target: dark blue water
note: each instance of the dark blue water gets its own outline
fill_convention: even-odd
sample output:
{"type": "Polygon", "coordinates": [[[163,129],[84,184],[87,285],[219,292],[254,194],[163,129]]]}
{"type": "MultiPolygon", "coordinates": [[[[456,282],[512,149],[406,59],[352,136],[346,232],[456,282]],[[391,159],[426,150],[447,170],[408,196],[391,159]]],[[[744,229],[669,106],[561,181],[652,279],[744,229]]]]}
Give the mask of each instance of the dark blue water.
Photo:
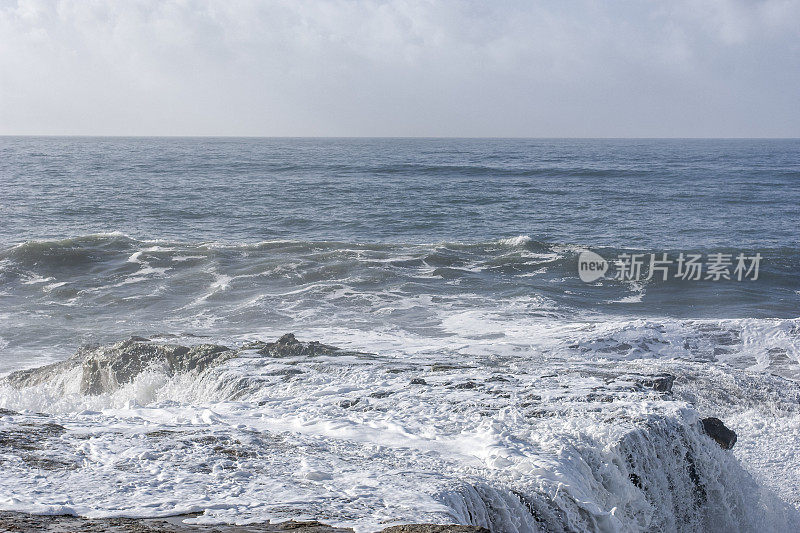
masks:
{"type": "MultiPolygon", "coordinates": [[[[67,350],[79,343],[113,341],[127,334],[188,333],[215,336],[242,336],[258,331],[380,332],[414,342],[470,333],[508,340],[527,321],[555,324],[573,320],[648,320],[643,333],[675,319],[796,319],[800,312],[800,140],[570,140],[114,138],[5,138],[0,138],[0,334],[6,354],[17,355],[50,349],[67,350]],[[676,279],[633,282],[605,279],[588,285],[577,278],[577,256],[586,247],[610,259],[624,252],[762,254],[759,280],[684,281],[676,279]]],[[[782,335],[791,337],[795,322],[777,325],[782,335]]]]}

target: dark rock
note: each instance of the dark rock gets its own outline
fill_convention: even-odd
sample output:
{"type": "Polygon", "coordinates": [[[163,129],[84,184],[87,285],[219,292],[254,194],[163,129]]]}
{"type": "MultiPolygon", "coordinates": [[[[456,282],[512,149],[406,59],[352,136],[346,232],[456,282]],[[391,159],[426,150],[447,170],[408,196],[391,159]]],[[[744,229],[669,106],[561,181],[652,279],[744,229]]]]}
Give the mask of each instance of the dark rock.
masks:
{"type": "MultiPolygon", "coordinates": [[[[50,457],[48,451],[52,441],[60,437],[66,430],[63,426],[54,423],[37,421],[24,423],[15,425],[11,424],[0,430],[0,448],[6,453],[15,455],[21,461],[30,467],[43,470],[69,470],[77,468],[77,464],[68,460],[63,460],[50,457]]],[[[4,531],[1,527],[0,531],[4,531]]]]}
{"type": "Polygon", "coordinates": [[[414,524],[394,526],[384,529],[379,533],[489,533],[488,529],[479,526],[457,525],[414,524]]]}
{"type": "MultiPolygon", "coordinates": [[[[22,533],[64,533],[76,531],[86,533],[263,533],[291,532],[296,533],[352,533],[353,529],[332,527],[317,521],[289,521],[275,524],[265,523],[257,523],[239,526],[218,524],[208,525],[184,524],[183,520],[194,515],[186,515],[167,518],[116,518],[94,519],[63,515],[37,515],[8,511],[0,511],[0,531],[12,531],[22,533]]],[[[388,527],[380,533],[488,533],[487,529],[475,526],[419,524],[388,527]]]]}
{"type": "Polygon", "coordinates": [[[466,368],[464,367],[456,365],[442,364],[432,364],[429,371],[435,372],[439,372],[464,369],[462,368],[466,368]]]}
{"type": "Polygon", "coordinates": [[[425,379],[421,378],[413,378],[415,379],[411,379],[410,384],[415,385],[428,385],[427,381],[425,379]]]}
{"type": "Polygon", "coordinates": [[[724,450],[732,449],[737,440],[737,436],[734,431],[726,427],[722,421],[715,417],[709,417],[701,420],[702,426],[705,433],[718,443],[724,450]]]}
{"type": "Polygon", "coordinates": [[[645,377],[640,382],[643,387],[652,389],[658,392],[664,392],[671,393],[675,378],[676,377],[670,374],[660,374],[658,375],[645,377]]]}
{"type": "Polygon", "coordinates": [[[343,400],[339,402],[339,406],[346,409],[354,406],[359,403],[360,399],[361,398],[357,398],[353,400],[343,400]]]}
{"type": "Polygon", "coordinates": [[[340,349],[336,347],[322,344],[316,341],[306,342],[299,342],[292,333],[288,333],[279,338],[276,342],[264,344],[257,352],[261,355],[272,357],[289,357],[308,356],[333,355],[341,353],[340,349]]]}
{"type": "Polygon", "coordinates": [[[472,389],[477,387],[479,386],[475,383],[471,381],[468,381],[463,383],[457,384],[452,387],[455,389],[463,389],[461,390],[472,389]]]}
{"type": "MultiPolygon", "coordinates": [[[[114,391],[124,384],[132,382],[137,376],[150,367],[157,366],[169,376],[183,373],[200,372],[238,356],[240,352],[221,345],[202,344],[189,347],[173,344],[154,342],[141,337],[132,337],[126,341],[108,346],[89,345],[81,347],[72,358],[38,368],[13,372],[5,378],[6,383],[18,388],[31,387],[50,381],[66,373],[80,369],[81,376],[80,393],[90,395],[97,395],[114,391]]],[[[258,354],[270,357],[285,357],[331,355],[354,355],[367,358],[372,355],[346,351],[316,342],[300,342],[290,332],[271,344],[258,341],[246,344],[242,349],[256,349],[258,354]]],[[[289,369],[279,371],[285,378],[302,373],[302,370],[289,369]]]]}
{"type": "Polygon", "coordinates": [[[273,376],[292,376],[304,374],[305,372],[302,370],[294,368],[286,368],[280,369],[269,373],[266,375],[273,376]]]}
{"type": "Polygon", "coordinates": [[[262,523],[243,526],[227,525],[195,525],[183,524],[182,521],[192,515],[179,516],[167,519],[125,518],[89,519],[63,515],[52,516],[48,515],[41,516],[15,512],[0,511],[0,531],[11,531],[23,533],[40,533],[44,532],[57,533],[79,532],[86,533],[105,533],[109,532],[128,533],[258,533],[262,532],[323,533],[352,533],[353,529],[332,527],[316,521],[301,522],[297,521],[290,521],[277,524],[262,523]]]}

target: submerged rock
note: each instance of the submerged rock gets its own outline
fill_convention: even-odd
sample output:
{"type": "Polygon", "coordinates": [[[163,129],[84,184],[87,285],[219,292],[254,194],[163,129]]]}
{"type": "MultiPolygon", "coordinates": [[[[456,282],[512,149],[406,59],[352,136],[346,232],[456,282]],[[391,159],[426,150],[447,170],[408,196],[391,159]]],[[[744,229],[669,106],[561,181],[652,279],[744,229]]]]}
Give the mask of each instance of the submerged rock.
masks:
{"type": "Polygon", "coordinates": [[[706,434],[714,440],[724,449],[732,449],[737,440],[737,436],[734,431],[726,427],[722,421],[715,417],[709,417],[701,420],[702,426],[706,434]]]}

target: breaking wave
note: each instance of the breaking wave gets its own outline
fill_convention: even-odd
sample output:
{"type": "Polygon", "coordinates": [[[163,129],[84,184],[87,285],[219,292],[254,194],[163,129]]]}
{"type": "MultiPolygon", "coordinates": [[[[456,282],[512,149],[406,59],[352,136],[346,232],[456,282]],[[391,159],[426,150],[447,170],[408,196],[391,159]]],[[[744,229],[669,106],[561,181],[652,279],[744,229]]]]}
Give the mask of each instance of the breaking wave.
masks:
{"type": "MultiPolygon", "coordinates": [[[[498,532],[569,531],[788,531],[800,524],[797,511],[746,471],[735,457],[702,432],[699,417],[735,406],[731,398],[714,398],[705,387],[719,388],[720,376],[706,365],[664,361],[648,366],[639,361],[607,362],[551,361],[545,366],[534,356],[512,358],[469,358],[401,357],[340,350],[326,345],[298,343],[289,335],[276,343],[250,342],[231,350],[204,344],[189,348],[135,339],[107,347],[86,347],[72,358],[45,368],[11,374],[0,387],[0,438],[8,445],[0,455],[7,472],[0,484],[13,500],[0,500],[3,507],[36,512],[65,511],[91,516],[149,516],[201,510],[200,523],[276,519],[322,513],[335,524],[372,532],[388,522],[421,521],[482,525],[498,532]],[[109,494],[96,481],[98,474],[129,486],[128,492],[109,494]],[[32,465],[61,473],[41,481],[32,465]],[[24,491],[35,482],[41,484],[36,501],[24,491]],[[666,371],[673,372],[669,381],[655,380],[666,371]],[[707,400],[695,407],[691,398],[699,395],[707,400]],[[200,483],[206,488],[201,499],[195,491],[200,483]]],[[[797,418],[800,387],[785,382],[782,395],[758,402],[797,418]]],[[[758,390],[782,390],[751,375],[749,383],[738,381],[742,398],[758,390]]],[[[730,368],[728,377],[747,376],[730,368]]]]}

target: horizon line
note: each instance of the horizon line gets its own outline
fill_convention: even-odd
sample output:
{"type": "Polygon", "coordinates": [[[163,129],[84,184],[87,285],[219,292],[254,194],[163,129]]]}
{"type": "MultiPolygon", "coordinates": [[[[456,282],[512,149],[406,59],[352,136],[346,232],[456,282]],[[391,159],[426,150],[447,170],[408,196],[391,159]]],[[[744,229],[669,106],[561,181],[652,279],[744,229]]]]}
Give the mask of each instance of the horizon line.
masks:
{"type": "Polygon", "coordinates": [[[319,135],[304,136],[300,135],[145,135],[107,134],[0,134],[0,138],[17,138],[21,137],[34,138],[129,138],[152,139],[320,139],[388,139],[429,140],[800,140],[800,137],[742,136],[724,137],[702,136],[642,136],[638,137],[612,136],[401,136],[381,135],[377,136],[319,135]]]}

